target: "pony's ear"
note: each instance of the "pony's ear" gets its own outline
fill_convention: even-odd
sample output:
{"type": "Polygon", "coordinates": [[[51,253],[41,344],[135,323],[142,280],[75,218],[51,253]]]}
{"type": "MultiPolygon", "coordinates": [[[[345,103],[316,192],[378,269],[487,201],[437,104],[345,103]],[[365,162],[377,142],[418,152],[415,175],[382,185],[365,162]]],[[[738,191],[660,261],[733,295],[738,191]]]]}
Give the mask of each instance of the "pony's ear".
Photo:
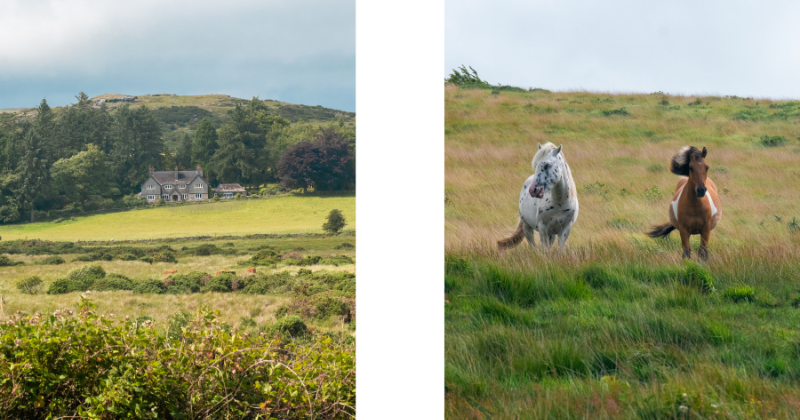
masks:
{"type": "Polygon", "coordinates": [[[560,145],[559,147],[554,150],[553,155],[554,156],[556,156],[561,152],[563,145],[560,145]]]}
{"type": "Polygon", "coordinates": [[[538,145],[538,149],[541,149],[542,147],[543,146],[539,143],[537,143],[538,145]]]}
{"type": "Polygon", "coordinates": [[[702,152],[702,157],[705,158],[707,154],[707,150],[706,147],[703,147],[702,152]]]}

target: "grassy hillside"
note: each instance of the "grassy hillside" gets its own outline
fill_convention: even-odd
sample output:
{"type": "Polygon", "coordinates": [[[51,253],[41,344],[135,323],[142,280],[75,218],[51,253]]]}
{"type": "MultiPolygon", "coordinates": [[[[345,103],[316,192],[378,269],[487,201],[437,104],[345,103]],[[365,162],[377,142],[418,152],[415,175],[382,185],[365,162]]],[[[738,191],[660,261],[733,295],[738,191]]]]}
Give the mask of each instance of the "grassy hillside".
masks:
{"type": "Polygon", "coordinates": [[[259,233],[286,233],[319,232],[330,210],[340,209],[348,221],[347,230],[355,230],[355,196],[313,197],[279,197],[192,205],[170,206],[82,217],[58,223],[53,222],[0,226],[0,236],[4,240],[41,238],[51,240],[75,241],[100,240],[124,240],[211,235],[243,235],[259,233]]]}
{"type": "MultiPolygon", "coordinates": [[[[237,103],[244,105],[252,98],[237,98],[222,94],[194,95],[154,94],[137,95],[136,100],[121,102],[106,102],[107,107],[117,107],[125,103],[133,107],[143,105],[152,110],[189,107],[196,107],[211,114],[198,116],[201,120],[205,115],[213,119],[220,120],[224,118],[228,111],[232,110],[237,103]]],[[[339,119],[350,125],[354,124],[355,113],[316,106],[301,105],[266,99],[266,105],[272,110],[275,115],[279,115],[293,122],[297,122],[301,119],[306,122],[317,123],[326,122],[339,119]]],[[[30,116],[35,115],[35,110],[31,108],[9,108],[0,110],[0,112],[21,114],[30,116]]],[[[120,94],[104,94],[91,98],[92,102],[101,99],[111,100],[125,96],[120,94]]],[[[168,113],[161,112],[156,115],[160,121],[169,124],[168,113]]],[[[186,121],[178,121],[185,125],[191,122],[191,118],[186,121]]],[[[62,107],[54,107],[54,111],[58,112],[62,107]]]]}
{"type": "MultiPolygon", "coordinates": [[[[448,416],[503,418],[792,418],[800,405],[800,338],[794,329],[800,319],[800,181],[800,103],[725,97],[685,97],[660,94],[623,95],[512,89],[467,89],[446,85],[445,221],[446,263],[446,392],[448,416]],[[522,183],[532,172],[530,162],[539,142],[561,144],[578,188],[580,211],[565,252],[544,253],[525,244],[500,254],[494,242],[510,233],[518,221],[518,197],[522,183]],[[709,262],[684,265],[677,233],[664,242],[644,237],[645,228],[668,221],[668,204],[679,178],[668,171],[667,161],[685,144],[708,148],[709,177],[718,185],[723,215],[709,242],[709,262]]],[[[695,252],[700,238],[692,239],[695,252]]]]}

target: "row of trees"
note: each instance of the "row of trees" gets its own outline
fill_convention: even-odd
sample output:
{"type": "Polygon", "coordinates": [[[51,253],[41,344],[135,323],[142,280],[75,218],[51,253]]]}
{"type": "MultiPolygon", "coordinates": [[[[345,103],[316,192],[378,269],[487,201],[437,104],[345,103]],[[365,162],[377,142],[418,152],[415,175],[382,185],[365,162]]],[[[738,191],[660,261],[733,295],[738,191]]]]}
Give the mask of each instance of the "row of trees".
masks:
{"type": "Polygon", "coordinates": [[[112,114],[106,107],[95,108],[86,94],[81,93],[76,104],[63,108],[57,115],[43,99],[34,118],[6,118],[0,125],[0,224],[18,221],[28,211],[33,222],[36,210],[68,209],[89,210],[94,208],[133,205],[140,186],[147,178],[150,164],[163,171],[171,169],[192,170],[198,165],[203,167],[205,176],[212,186],[222,182],[254,186],[279,181],[286,187],[323,190],[351,188],[354,182],[354,154],[355,134],[353,129],[334,124],[324,127],[303,123],[295,123],[271,114],[264,102],[255,97],[244,106],[236,106],[217,129],[209,119],[202,120],[194,133],[184,134],[172,150],[164,143],[163,126],[145,106],[132,108],[124,104],[112,114]]]}

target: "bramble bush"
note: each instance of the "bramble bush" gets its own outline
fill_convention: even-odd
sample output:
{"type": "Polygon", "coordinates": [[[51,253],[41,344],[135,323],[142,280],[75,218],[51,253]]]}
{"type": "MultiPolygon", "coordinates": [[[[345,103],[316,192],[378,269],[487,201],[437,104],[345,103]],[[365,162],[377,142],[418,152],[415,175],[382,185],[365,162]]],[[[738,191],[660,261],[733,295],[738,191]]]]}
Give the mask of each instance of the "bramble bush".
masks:
{"type": "Polygon", "coordinates": [[[204,308],[192,316],[183,312],[163,326],[149,320],[117,319],[96,314],[93,302],[81,297],[78,313],[68,310],[29,316],[14,315],[0,329],[0,419],[89,418],[97,419],[148,418],[198,419],[203,418],[348,419],[355,415],[355,346],[328,336],[314,336],[301,340],[286,340],[286,336],[305,333],[303,321],[296,317],[286,317],[269,329],[275,334],[242,332],[219,321],[216,313],[204,308]]]}

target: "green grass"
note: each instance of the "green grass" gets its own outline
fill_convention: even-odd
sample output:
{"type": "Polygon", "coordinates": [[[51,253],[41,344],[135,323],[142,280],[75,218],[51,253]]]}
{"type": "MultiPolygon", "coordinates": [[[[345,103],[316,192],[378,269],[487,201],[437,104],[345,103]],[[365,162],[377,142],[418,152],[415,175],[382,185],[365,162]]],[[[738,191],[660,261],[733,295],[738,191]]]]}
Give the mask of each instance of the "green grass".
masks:
{"type": "MultiPolygon", "coordinates": [[[[585,92],[531,92],[468,90],[446,85],[445,222],[446,265],[445,288],[445,414],[453,418],[693,419],[796,418],[800,408],[800,232],[791,221],[798,213],[800,162],[800,108],[789,102],[732,98],[596,94],[585,92]],[[564,252],[542,252],[539,244],[498,252],[494,242],[509,235],[517,223],[519,188],[532,171],[529,164],[539,142],[561,144],[576,183],[581,210],[564,252]],[[719,189],[723,215],[710,240],[708,263],[682,261],[679,235],[654,241],[643,234],[650,225],[667,222],[669,201],[679,178],[668,171],[667,162],[681,146],[708,147],[709,174],[719,189]]],[[[691,240],[695,259],[699,240],[691,240]]]]}
{"type": "Polygon", "coordinates": [[[77,217],[73,220],[58,223],[48,222],[0,226],[0,236],[4,240],[37,238],[60,241],[127,240],[194,236],[203,235],[243,235],[263,233],[275,233],[280,234],[310,232],[319,232],[330,210],[340,209],[347,220],[346,230],[355,230],[355,197],[307,197],[291,196],[260,199],[253,199],[194,205],[173,206],[81,217],[77,217]]]}

